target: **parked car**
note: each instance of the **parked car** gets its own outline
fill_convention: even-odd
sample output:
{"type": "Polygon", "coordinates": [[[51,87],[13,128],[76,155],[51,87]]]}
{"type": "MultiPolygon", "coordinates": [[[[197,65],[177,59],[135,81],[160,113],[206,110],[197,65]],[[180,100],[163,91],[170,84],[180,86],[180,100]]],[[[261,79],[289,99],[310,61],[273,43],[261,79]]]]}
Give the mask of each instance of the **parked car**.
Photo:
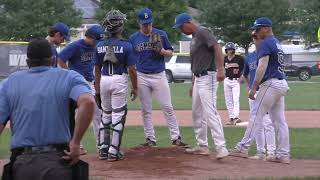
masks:
{"type": "MultiPolygon", "coordinates": [[[[285,59],[284,66],[285,72],[287,76],[291,76],[298,77],[302,81],[308,80],[313,76],[320,75],[320,55],[317,53],[304,53],[298,52],[300,53],[285,54],[285,59]]],[[[174,82],[187,80],[191,80],[192,78],[191,66],[190,55],[185,53],[176,53],[171,57],[165,59],[166,63],[166,73],[169,83],[174,82]]]]}
{"type": "Polygon", "coordinates": [[[285,65],[284,63],[285,68],[285,72],[287,76],[293,76],[297,77],[302,81],[310,80],[311,76],[320,75],[320,55],[315,53],[300,53],[298,54],[285,54],[285,65]]]}
{"type": "Polygon", "coordinates": [[[191,80],[192,76],[191,67],[190,55],[186,53],[175,53],[172,57],[168,58],[165,59],[166,63],[165,62],[166,69],[166,73],[169,83],[174,82],[181,80],[191,80]]]}

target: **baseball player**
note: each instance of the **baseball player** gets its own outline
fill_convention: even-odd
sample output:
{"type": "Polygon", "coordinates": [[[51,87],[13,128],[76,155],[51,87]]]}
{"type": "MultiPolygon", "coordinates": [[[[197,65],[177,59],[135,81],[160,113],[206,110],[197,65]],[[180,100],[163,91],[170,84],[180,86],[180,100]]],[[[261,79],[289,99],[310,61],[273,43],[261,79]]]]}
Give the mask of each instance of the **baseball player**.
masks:
{"type": "MultiPolygon", "coordinates": [[[[87,30],[85,34],[85,38],[74,42],[65,47],[59,54],[58,61],[59,66],[62,68],[68,69],[76,71],[82,75],[87,81],[92,88],[93,92],[91,93],[95,94],[93,86],[94,74],[93,75],[94,61],[94,55],[95,47],[96,43],[104,37],[104,31],[102,27],[98,25],[94,25],[87,30]],[[68,65],[66,64],[68,61],[68,65]]],[[[96,138],[96,144],[99,149],[98,140],[98,135],[99,127],[101,119],[101,111],[97,106],[96,108],[93,123],[93,128],[94,134],[96,138]]],[[[70,108],[75,109],[76,107],[76,103],[72,103],[70,108]]],[[[86,154],[85,148],[82,148],[82,154],[86,154]]]]}
{"type": "Polygon", "coordinates": [[[123,154],[120,149],[127,112],[128,79],[128,72],[132,83],[131,92],[132,101],[137,97],[137,77],[135,68],[136,60],[133,51],[132,45],[127,41],[122,39],[121,35],[123,31],[124,23],[126,19],[126,15],[117,10],[110,10],[107,14],[103,22],[103,25],[110,34],[110,38],[98,44],[95,52],[96,54],[95,68],[96,92],[98,99],[101,97],[101,104],[103,112],[102,120],[100,124],[99,135],[99,143],[101,147],[99,154],[99,159],[106,159],[109,161],[115,161],[123,159],[123,154]],[[112,129],[112,139],[110,136],[112,129]]]}
{"type": "Polygon", "coordinates": [[[192,86],[190,90],[190,96],[192,93],[192,116],[194,125],[194,129],[197,143],[195,147],[186,149],[187,153],[206,155],[211,154],[208,147],[207,130],[207,123],[209,126],[216,149],[217,153],[216,158],[221,159],[228,156],[228,150],[227,150],[224,136],[223,127],[221,123],[221,119],[216,108],[216,96],[217,88],[215,88],[217,81],[222,81],[224,77],[223,58],[221,46],[217,43],[216,39],[212,36],[208,29],[196,26],[192,21],[192,16],[186,13],[181,13],[175,19],[175,24],[173,28],[179,28],[181,32],[187,35],[193,35],[190,49],[191,61],[191,69],[193,73],[193,77],[192,86]]]}
{"type": "Polygon", "coordinates": [[[168,39],[167,33],[159,29],[153,27],[152,22],[153,22],[152,11],[147,8],[142,8],[138,14],[138,21],[140,26],[140,30],[131,35],[129,41],[132,43],[137,60],[138,93],[140,98],[142,115],[143,119],[146,142],[141,145],[152,147],[156,146],[156,140],[155,133],[151,117],[152,109],[152,95],[154,95],[159,102],[162,110],[167,121],[173,146],[185,146],[186,144],[182,142],[178,124],[171,101],[171,96],[169,87],[165,72],[165,64],[164,57],[172,57],[173,49],[168,39]]]}
{"type": "Polygon", "coordinates": [[[288,85],[285,79],[284,66],[284,53],[279,42],[273,34],[272,27],[272,23],[270,19],[266,17],[261,17],[256,20],[252,28],[258,36],[263,39],[263,41],[258,50],[258,65],[252,87],[249,93],[249,98],[255,101],[251,105],[250,120],[243,138],[236,146],[231,155],[235,156],[246,157],[247,153],[252,141],[256,136],[259,129],[261,129],[263,118],[268,111],[276,133],[276,148],[275,155],[266,156],[267,161],[289,164],[290,160],[289,133],[288,126],[285,117],[285,108],[284,97],[287,93],[289,89],[288,85]],[[259,86],[259,92],[256,94],[259,86]]]}
{"type": "Polygon", "coordinates": [[[227,124],[228,125],[236,125],[236,124],[241,122],[240,117],[239,119],[240,108],[239,104],[240,92],[240,85],[239,80],[241,76],[244,62],[243,56],[237,55],[235,53],[236,48],[234,43],[230,42],[228,42],[225,46],[225,51],[227,55],[224,59],[224,65],[225,69],[226,77],[224,81],[224,90],[225,100],[230,120],[227,124]]]}
{"type": "MultiPolygon", "coordinates": [[[[261,126],[261,128],[257,130],[257,133],[255,139],[257,147],[257,150],[256,155],[248,158],[262,160],[266,157],[266,154],[270,155],[274,155],[275,151],[275,132],[269,114],[267,113],[263,118],[263,126],[261,126]]],[[[249,54],[248,55],[245,60],[243,72],[244,79],[247,85],[249,92],[252,87],[254,79],[257,66],[257,50],[259,47],[262,41],[257,35],[258,34],[253,33],[252,35],[252,39],[255,45],[256,49],[255,51],[249,54]]],[[[252,107],[253,100],[249,99],[249,106],[252,110],[251,105],[252,107]]]]}
{"type": "Polygon", "coordinates": [[[59,23],[56,23],[48,29],[48,34],[47,39],[51,46],[51,49],[53,54],[52,58],[53,60],[52,65],[53,67],[57,67],[57,60],[58,54],[57,49],[56,51],[57,46],[61,45],[65,40],[68,41],[70,40],[69,29],[69,27],[65,24],[61,22],[57,22],[59,23]]]}

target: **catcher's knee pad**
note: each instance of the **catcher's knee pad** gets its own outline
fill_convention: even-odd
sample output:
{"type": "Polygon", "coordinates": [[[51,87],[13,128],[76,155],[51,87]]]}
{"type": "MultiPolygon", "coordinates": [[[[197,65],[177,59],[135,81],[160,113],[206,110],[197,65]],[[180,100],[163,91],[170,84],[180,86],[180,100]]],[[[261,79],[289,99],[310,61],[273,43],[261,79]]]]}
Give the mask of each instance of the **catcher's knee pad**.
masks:
{"type": "Polygon", "coordinates": [[[113,133],[118,133],[118,136],[116,137],[120,138],[116,140],[114,144],[111,144],[112,147],[118,151],[120,150],[120,147],[123,133],[124,127],[125,122],[127,113],[127,105],[126,105],[122,107],[117,109],[113,109],[114,114],[115,113],[119,113],[123,112],[123,114],[120,120],[112,123],[113,129],[112,127],[113,133]]]}

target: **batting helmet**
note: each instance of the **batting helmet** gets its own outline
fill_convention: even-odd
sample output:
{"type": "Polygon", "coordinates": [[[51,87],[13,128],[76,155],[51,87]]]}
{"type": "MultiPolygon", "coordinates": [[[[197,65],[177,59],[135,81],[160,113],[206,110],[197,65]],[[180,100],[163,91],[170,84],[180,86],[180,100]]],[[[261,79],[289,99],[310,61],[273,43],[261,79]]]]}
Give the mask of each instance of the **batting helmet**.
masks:
{"type": "Polygon", "coordinates": [[[102,23],[102,24],[106,29],[108,32],[113,33],[117,33],[123,31],[123,28],[124,22],[126,19],[126,15],[121,12],[122,11],[116,10],[110,10],[106,15],[102,23]]]}
{"type": "Polygon", "coordinates": [[[227,43],[226,43],[225,47],[225,51],[227,54],[227,50],[233,50],[235,54],[236,47],[234,43],[233,42],[229,42],[227,43]]]}

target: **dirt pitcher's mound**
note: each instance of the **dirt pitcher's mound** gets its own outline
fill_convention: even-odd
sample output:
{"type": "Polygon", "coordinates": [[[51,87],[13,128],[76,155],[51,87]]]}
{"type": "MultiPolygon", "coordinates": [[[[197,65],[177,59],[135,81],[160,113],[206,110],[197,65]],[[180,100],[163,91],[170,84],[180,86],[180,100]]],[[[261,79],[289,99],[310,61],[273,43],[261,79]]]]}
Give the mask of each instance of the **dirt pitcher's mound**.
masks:
{"type": "Polygon", "coordinates": [[[107,177],[101,179],[175,179],[206,179],[215,178],[238,179],[250,177],[296,177],[315,176],[320,177],[320,161],[310,160],[292,160],[292,164],[288,165],[233,157],[228,157],[222,160],[215,160],[215,153],[209,156],[195,155],[186,154],[182,148],[155,148],[138,147],[127,150],[125,153],[125,159],[121,161],[111,162],[103,160],[98,160],[97,155],[87,155],[82,158],[90,162],[90,176],[100,176],[107,177]]]}

